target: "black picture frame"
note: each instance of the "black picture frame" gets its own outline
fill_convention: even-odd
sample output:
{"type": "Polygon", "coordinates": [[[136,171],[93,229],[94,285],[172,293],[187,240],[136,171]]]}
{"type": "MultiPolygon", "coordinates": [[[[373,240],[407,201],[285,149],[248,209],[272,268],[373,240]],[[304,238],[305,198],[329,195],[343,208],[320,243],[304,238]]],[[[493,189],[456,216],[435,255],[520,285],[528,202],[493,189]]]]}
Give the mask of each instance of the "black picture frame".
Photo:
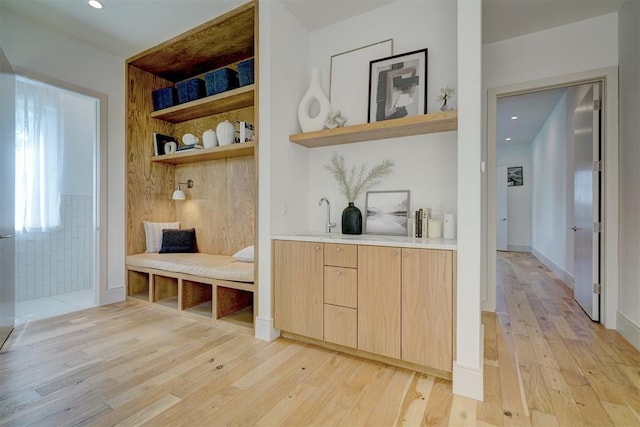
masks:
{"type": "Polygon", "coordinates": [[[369,123],[423,114],[427,113],[428,49],[423,49],[370,61],[369,84],[369,98],[368,119],[369,123]]]}
{"type": "Polygon", "coordinates": [[[523,167],[520,166],[516,167],[507,167],[507,187],[516,186],[523,186],[523,167]]]}
{"type": "Polygon", "coordinates": [[[174,137],[153,132],[154,146],[154,155],[157,156],[165,154],[164,146],[166,142],[170,142],[171,141],[176,142],[174,137]]]}

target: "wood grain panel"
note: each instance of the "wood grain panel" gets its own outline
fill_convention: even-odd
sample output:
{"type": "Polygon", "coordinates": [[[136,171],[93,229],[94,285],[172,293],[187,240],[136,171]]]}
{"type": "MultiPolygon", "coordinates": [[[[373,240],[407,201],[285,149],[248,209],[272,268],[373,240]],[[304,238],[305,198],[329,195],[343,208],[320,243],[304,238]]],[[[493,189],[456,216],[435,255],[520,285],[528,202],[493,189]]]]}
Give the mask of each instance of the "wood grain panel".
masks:
{"type": "Polygon", "coordinates": [[[178,279],[156,275],[154,277],[154,301],[159,301],[170,298],[178,296],[178,279]]]}
{"type": "Polygon", "coordinates": [[[403,248],[402,253],[402,359],[415,363],[425,365],[448,372],[452,372],[453,326],[452,312],[453,304],[453,256],[451,251],[403,248]]]}
{"type": "Polygon", "coordinates": [[[231,255],[244,247],[255,244],[255,234],[254,230],[256,199],[255,176],[255,165],[253,157],[216,160],[176,166],[176,182],[186,182],[189,178],[195,182],[193,188],[185,190],[186,200],[175,203],[176,217],[182,228],[195,228],[198,251],[207,253],[231,255]]]}
{"type": "Polygon", "coordinates": [[[127,295],[148,294],[149,290],[149,274],[129,270],[127,273],[128,284],[128,288],[127,295]]]}
{"type": "Polygon", "coordinates": [[[254,56],[254,2],[252,1],[180,35],[130,58],[128,62],[151,73],[161,76],[171,81],[175,82],[254,56]]]}
{"type": "Polygon", "coordinates": [[[357,246],[348,244],[333,244],[327,243],[325,246],[325,260],[324,258],[325,265],[332,266],[353,268],[357,268],[357,246]]]}
{"type": "Polygon", "coordinates": [[[146,247],[143,225],[144,220],[156,222],[166,222],[175,220],[174,202],[170,199],[174,186],[174,169],[161,164],[149,162],[154,153],[153,144],[153,132],[173,135],[173,124],[151,119],[149,115],[153,108],[152,91],[166,86],[171,83],[132,66],[127,66],[127,120],[126,143],[127,173],[127,195],[126,230],[127,255],[144,252],[146,247]]]}
{"type": "Polygon", "coordinates": [[[182,295],[182,310],[187,309],[203,303],[212,301],[212,286],[208,284],[204,284],[187,280],[183,280],[182,295]]]}
{"type": "Polygon", "coordinates": [[[216,318],[220,318],[252,306],[253,302],[253,293],[236,289],[221,287],[218,286],[216,293],[216,318]]]}
{"type": "Polygon", "coordinates": [[[400,359],[401,351],[401,319],[401,257],[399,248],[367,246],[358,246],[358,349],[400,359]]]}
{"type": "Polygon", "coordinates": [[[323,243],[284,241],[275,240],[274,245],[273,269],[274,273],[274,326],[283,330],[321,340],[323,339],[323,243]]]}
{"type": "Polygon", "coordinates": [[[353,308],[357,308],[357,269],[325,266],[324,269],[324,300],[325,304],[330,304],[353,308]]]}
{"type": "Polygon", "coordinates": [[[354,348],[357,348],[357,310],[328,304],[324,304],[324,340],[328,342],[354,348]]]}

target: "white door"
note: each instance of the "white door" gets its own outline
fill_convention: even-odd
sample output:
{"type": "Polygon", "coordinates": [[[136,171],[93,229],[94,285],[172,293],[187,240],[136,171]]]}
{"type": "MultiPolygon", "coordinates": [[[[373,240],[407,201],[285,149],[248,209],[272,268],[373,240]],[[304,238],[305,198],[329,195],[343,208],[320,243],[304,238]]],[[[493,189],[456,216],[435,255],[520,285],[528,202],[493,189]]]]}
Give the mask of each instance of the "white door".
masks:
{"type": "Polygon", "coordinates": [[[600,159],[600,109],[593,106],[599,102],[600,86],[595,83],[580,102],[574,113],[574,151],[575,157],[574,180],[574,224],[572,228],[574,235],[574,298],[591,318],[595,321],[600,321],[600,294],[594,291],[594,284],[599,283],[599,258],[600,236],[599,230],[594,228],[594,224],[600,224],[600,205],[599,201],[600,171],[596,166],[600,159]]]}
{"type": "Polygon", "coordinates": [[[496,239],[496,249],[500,251],[508,251],[508,222],[507,199],[507,166],[498,166],[496,177],[497,182],[496,189],[496,200],[497,204],[496,208],[497,218],[496,230],[497,234],[496,239]]]}
{"type": "Polygon", "coordinates": [[[0,201],[0,348],[14,327],[15,305],[15,267],[14,262],[15,250],[13,234],[15,217],[14,204],[14,187],[15,178],[14,174],[15,160],[15,77],[8,60],[0,47],[0,201]]]}

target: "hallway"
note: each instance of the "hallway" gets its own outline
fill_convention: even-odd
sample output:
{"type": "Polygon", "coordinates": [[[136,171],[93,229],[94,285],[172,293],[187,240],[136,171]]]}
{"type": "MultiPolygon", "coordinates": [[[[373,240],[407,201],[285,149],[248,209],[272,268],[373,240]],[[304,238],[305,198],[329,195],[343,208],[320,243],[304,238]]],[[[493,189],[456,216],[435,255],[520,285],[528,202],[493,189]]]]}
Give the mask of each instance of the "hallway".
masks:
{"type": "Polygon", "coordinates": [[[627,426],[640,425],[640,353],[615,331],[608,330],[589,319],[573,299],[571,290],[529,253],[509,252],[498,252],[498,298],[496,314],[483,313],[485,352],[484,378],[485,388],[485,402],[478,407],[477,420],[499,425],[510,423],[540,425],[592,425],[596,426],[619,425],[627,426]],[[503,409],[505,420],[496,419],[498,406],[503,409]]]}

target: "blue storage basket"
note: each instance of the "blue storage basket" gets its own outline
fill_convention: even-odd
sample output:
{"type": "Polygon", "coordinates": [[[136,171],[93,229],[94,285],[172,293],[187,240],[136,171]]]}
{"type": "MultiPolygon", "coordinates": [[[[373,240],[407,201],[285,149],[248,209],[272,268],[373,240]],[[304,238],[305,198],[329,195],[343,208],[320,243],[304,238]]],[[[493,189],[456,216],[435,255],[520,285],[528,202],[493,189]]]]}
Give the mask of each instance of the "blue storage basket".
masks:
{"type": "Polygon", "coordinates": [[[206,90],[207,96],[213,95],[233,89],[235,89],[239,87],[238,73],[230,68],[222,68],[205,74],[206,90]]]}
{"type": "Polygon", "coordinates": [[[179,103],[183,103],[191,101],[202,98],[206,96],[205,82],[199,78],[192,78],[192,79],[177,83],[178,99],[179,103]]]}
{"type": "Polygon", "coordinates": [[[177,104],[178,99],[177,90],[173,87],[167,87],[165,88],[159,89],[152,92],[154,111],[159,110],[166,108],[171,107],[177,104]]]}
{"type": "Polygon", "coordinates": [[[239,63],[238,64],[239,83],[240,87],[247,85],[254,84],[254,57],[239,63]]]}

